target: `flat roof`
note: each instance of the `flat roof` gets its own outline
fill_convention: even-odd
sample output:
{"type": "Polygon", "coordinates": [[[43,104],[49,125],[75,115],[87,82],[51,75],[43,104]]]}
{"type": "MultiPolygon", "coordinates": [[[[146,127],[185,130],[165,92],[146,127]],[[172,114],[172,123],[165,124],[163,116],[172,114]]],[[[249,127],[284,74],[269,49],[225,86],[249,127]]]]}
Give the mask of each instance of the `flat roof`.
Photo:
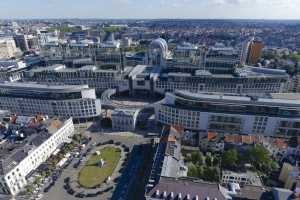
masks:
{"type": "Polygon", "coordinates": [[[19,89],[31,89],[42,90],[43,92],[48,91],[65,91],[63,90],[70,91],[80,91],[85,89],[89,89],[89,86],[87,85],[52,85],[40,84],[33,82],[8,82],[4,83],[0,83],[0,90],[3,89],[14,89],[18,88],[19,89]]]}
{"type": "Polygon", "coordinates": [[[89,71],[100,72],[115,73],[119,73],[119,71],[114,69],[101,69],[101,66],[89,65],[82,66],[81,68],[68,68],[64,65],[61,65],[57,64],[59,65],[54,65],[46,67],[41,67],[30,70],[32,72],[42,72],[47,71],[64,72],[72,72],[85,71],[83,70],[89,71]]]}
{"type": "Polygon", "coordinates": [[[180,91],[176,91],[174,95],[184,99],[197,101],[206,100],[212,100],[224,102],[232,103],[236,102],[248,104],[251,103],[251,104],[256,103],[256,104],[260,103],[265,104],[283,105],[296,106],[300,106],[300,102],[299,99],[295,99],[296,95],[282,95],[284,96],[274,94],[268,97],[260,98],[261,97],[249,96],[235,95],[220,93],[194,93],[187,91],[182,91],[178,90],[180,91]]]}

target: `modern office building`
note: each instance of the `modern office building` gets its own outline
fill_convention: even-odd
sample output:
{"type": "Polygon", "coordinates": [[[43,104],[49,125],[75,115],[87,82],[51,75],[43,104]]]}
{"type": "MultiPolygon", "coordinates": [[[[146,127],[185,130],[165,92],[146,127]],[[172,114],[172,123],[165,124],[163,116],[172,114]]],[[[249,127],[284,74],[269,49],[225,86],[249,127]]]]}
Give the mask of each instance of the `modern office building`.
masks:
{"type": "Polygon", "coordinates": [[[172,61],[167,61],[167,65],[174,67],[185,68],[192,68],[200,69],[198,68],[204,69],[205,61],[206,49],[203,47],[199,47],[190,43],[185,42],[176,46],[176,47],[173,51],[172,61]]]}
{"type": "MultiPolygon", "coordinates": [[[[12,195],[16,195],[21,191],[23,191],[28,182],[31,173],[50,157],[63,143],[69,143],[74,133],[74,126],[71,117],[67,120],[55,119],[47,119],[47,118],[39,116],[33,117],[21,118],[26,120],[19,121],[17,117],[15,117],[13,126],[8,124],[8,126],[11,132],[19,133],[14,136],[19,138],[18,141],[6,139],[1,141],[0,158],[0,194],[12,195]]],[[[6,127],[4,131],[9,131],[6,127]]],[[[1,130],[3,132],[3,126],[1,130]]]]}
{"type": "Polygon", "coordinates": [[[193,93],[185,91],[178,91],[173,94],[167,93],[164,99],[155,106],[156,120],[163,124],[180,126],[185,129],[205,132],[210,131],[226,134],[259,134],[269,136],[291,137],[300,135],[300,96],[297,94],[271,94],[265,97],[238,96],[214,93],[193,93]]]}
{"type": "Polygon", "coordinates": [[[27,40],[27,36],[23,34],[16,34],[15,36],[14,34],[14,38],[13,36],[16,46],[16,47],[20,48],[20,50],[24,51],[28,51],[29,49],[29,45],[27,40]]]}
{"type": "Polygon", "coordinates": [[[210,47],[206,53],[205,60],[205,70],[206,70],[212,73],[222,74],[226,73],[230,73],[234,72],[235,68],[239,65],[241,64],[241,56],[242,54],[240,49],[238,49],[231,47],[226,47],[223,45],[215,45],[217,46],[210,47]]]}
{"type": "Polygon", "coordinates": [[[130,89],[133,93],[141,91],[145,92],[163,94],[166,92],[173,92],[177,90],[185,90],[193,92],[222,92],[227,93],[256,94],[286,92],[289,75],[283,70],[270,69],[241,65],[242,54],[240,50],[219,45],[212,47],[207,50],[203,47],[199,47],[186,43],[179,45],[175,48],[173,58],[169,56],[167,43],[163,39],[159,38],[150,44],[149,53],[150,65],[138,65],[133,69],[129,75],[130,81],[130,89]]]}
{"type": "Polygon", "coordinates": [[[213,74],[207,71],[201,70],[195,70],[187,72],[183,70],[173,70],[172,67],[166,69],[156,66],[138,65],[133,69],[129,75],[130,80],[132,84],[130,89],[134,92],[141,91],[141,90],[164,95],[165,92],[173,92],[177,90],[185,90],[193,92],[219,92],[228,93],[251,94],[259,94],[272,93],[287,92],[287,85],[289,78],[288,74],[284,71],[247,66],[235,69],[234,73],[230,74],[213,74]]]}
{"type": "Polygon", "coordinates": [[[24,83],[21,82],[17,83],[0,83],[0,109],[8,110],[19,115],[25,115],[30,116],[36,113],[41,113],[55,117],[72,117],[77,120],[89,120],[100,117],[101,111],[101,105],[100,100],[96,98],[95,89],[90,89],[87,85],[65,86],[44,85],[33,83],[24,83]]]}
{"type": "Polygon", "coordinates": [[[80,68],[68,68],[64,65],[55,65],[47,67],[42,67],[30,70],[31,71],[26,72],[24,76],[24,80],[31,81],[48,84],[54,84],[77,85],[82,85],[86,84],[90,87],[95,89],[97,93],[101,93],[107,89],[115,89],[119,92],[128,91],[129,89],[129,83],[127,78],[126,80],[126,73],[127,75],[126,68],[123,72],[113,69],[103,69],[99,67],[91,65],[87,66],[84,66],[80,68]]]}
{"type": "Polygon", "coordinates": [[[0,81],[4,82],[5,81],[13,82],[21,80],[23,77],[24,71],[28,70],[27,69],[27,65],[25,62],[17,60],[0,60],[0,81]]]}
{"type": "Polygon", "coordinates": [[[139,112],[138,110],[122,109],[115,109],[117,110],[113,110],[111,114],[112,125],[112,129],[115,131],[134,131],[136,127],[137,119],[139,112]]]}
{"type": "Polygon", "coordinates": [[[45,60],[48,65],[55,64],[64,63],[70,65],[72,68],[72,61],[78,59],[87,59],[87,58],[91,59],[93,64],[98,65],[111,65],[115,66],[118,70],[123,68],[123,59],[124,55],[123,54],[119,47],[119,45],[114,42],[102,43],[101,44],[95,43],[87,43],[83,42],[79,43],[71,43],[53,42],[51,43],[47,43],[41,46],[41,54],[45,59],[45,60]]]}
{"type": "Polygon", "coordinates": [[[167,58],[171,57],[170,56],[170,51],[169,51],[167,42],[164,39],[160,38],[159,38],[152,41],[149,46],[149,53],[148,51],[149,57],[149,64],[151,65],[164,66],[166,63],[167,58]]]}
{"type": "Polygon", "coordinates": [[[264,45],[263,42],[258,40],[253,39],[250,41],[247,58],[247,63],[251,65],[257,64],[260,58],[261,58],[263,47],[264,49],[264,45]]]}
{"type": "Polygon", "coordinates": [[[14,39],[10,37],[0,37],[0,59],[8,59],[16,56],[18,50],[15,43],[14,39]]]}

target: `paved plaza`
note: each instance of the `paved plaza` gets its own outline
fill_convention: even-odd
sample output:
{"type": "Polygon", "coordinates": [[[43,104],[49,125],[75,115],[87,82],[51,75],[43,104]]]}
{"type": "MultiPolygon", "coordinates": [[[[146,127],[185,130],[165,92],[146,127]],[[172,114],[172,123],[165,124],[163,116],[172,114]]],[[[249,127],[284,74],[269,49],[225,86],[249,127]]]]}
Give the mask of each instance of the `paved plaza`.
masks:
{"type": "MultiPolygon", "coordinates": [[[[85,160],[83,160],[78,168],[73,168],[73,165],[78,162],[78,158],[74,158],[71,164],[67,168],[63,170],[62,174],[56,182],[56,184],[51,188],[49,192],[45,193],[44,194],[43,200],[63,200],[61,199],[71,200],[82,199],[69,194],[67,192],[64,188],[64,181],[68,176],[71,179],[70,184],[73,185],[78,185],[76,182],[78,177],[78,173],[85,163],[85,160]]],[[[86,132],[87,136],[92,138],[90,145],[92,146],[101,142],[102,143],[112,140],[116,143],[119,142],[127,146],[131,151],[134,146],[141,144],[150,143],[149,139],[146,139],[142,136],[132,133],[128,132],[112,133],[107,133],[103,134],[86,132]]],[[[97,200],[101,199],[102,200],[111,199],[114,192],[116,192],[115,188],[121,188],[114,184],[114,189],[108,192],[95,197],[84,197],[84,199],[97,200]]],[[[118,167],[114,170],[113,177],[126,177],[126,175],[118,173],[121,167],[122,160],[118,165],[118,167]]],[[[89,190],[82,188],[76,188],[76,193],[89,193],[89,190]]],[[[101,147],[96,147],[90,152],[94,152],[98,148],[103,148],[101,147]]],[[[124,173],[131,173],[126,170],[125,170],[124,173]]],[[[122,159],[124,159],[124,155],[122,152],[122,159]]],[[[118,197],[121,194],[113,195],[118,197]]],[[[90,153],[86,158],[88,160],[90,153]]],[[[130,174],[131,177],[135,174],[130,174]]],[[[133,159],[140,159],[137,157],[133,159]]],[[[137,160],[133,162],[139,162],[137,160]]],[[[94,190],[100,190],[98,188],[94,190]]]]}

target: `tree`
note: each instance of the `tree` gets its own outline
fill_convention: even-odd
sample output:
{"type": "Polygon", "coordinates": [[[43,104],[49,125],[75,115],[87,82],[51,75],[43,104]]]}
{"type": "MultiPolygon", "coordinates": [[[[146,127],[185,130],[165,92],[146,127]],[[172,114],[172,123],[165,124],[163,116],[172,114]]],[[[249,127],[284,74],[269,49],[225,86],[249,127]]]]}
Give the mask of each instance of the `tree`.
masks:
{"type": "Polygon", "coordinates": [[[191,164],[188,168],[188,174],[186,174],[190,177],[198,177],[198,171],[197,166],[196,166],[193,164],[191,164]]]}
{"type": "Polygon", "coordinates": [[[209,153],[206,157],[205,161],[207,166],[212,166],[213,165],[213,161],[214,159],[212,155],[210,154],[209,153]]]}
{"type": "Polygon", "coordinates": [[[202,153],[203,152],[198,151],[196,152],[192,152],[191,155],[191,159],[192,163],[202,165],[204,164],[204,157],[202,153]]]}
{"type": "Polygon", "coordinates": [[[269,152],[266,148],[261,145],[257,145],[253,147],[249,150],[249,156],[250,160],[255,167],[259,170],[264,170],[262,171],[269,170],[270,170],[271,166],[271,161],[272,161],[270,157],[269,152]]]}
{"type": "Polygon", "coordinates": [[[218,168],[214,167],[204,167],[202,175],[202,178],[204,181],[217,182],[219,181],[219,173],[218,168]]]}
{"type": "Polygon", "coordinates": [[[229,150],[228,150],[223,153],[222,160],[222,166],[226,168],[232,168],[236,166],[236,162],[237,163],[239,159],[239,155],[236,149],[231,149],[229,150]]]}
{"type": "Polygon", "coordinates": [[[215,156],[213,160],[213,166],[218,166],[220,161],[220,158],[217,156],[215,156]]]}
{"type": "Polygon", "coordinates": [[[270,168],[272,171],[276,171],[280,168],[279,164],[275,161],[271,160],[270,164],[270,168]]]}
{"type": "Polygon", "coordinates": [[[37,176],[34,182],[34,184],[39,185],[43,184],[42,183],[42,177],[38,176],[38,178],[37,176]]]}
{"type": "Polygon", "coordinates": [[[30,185],[28,185],[25,187],[26,191],[28,194],[32,194],[33,192],[33,186],[29,184],[30,185]]]}

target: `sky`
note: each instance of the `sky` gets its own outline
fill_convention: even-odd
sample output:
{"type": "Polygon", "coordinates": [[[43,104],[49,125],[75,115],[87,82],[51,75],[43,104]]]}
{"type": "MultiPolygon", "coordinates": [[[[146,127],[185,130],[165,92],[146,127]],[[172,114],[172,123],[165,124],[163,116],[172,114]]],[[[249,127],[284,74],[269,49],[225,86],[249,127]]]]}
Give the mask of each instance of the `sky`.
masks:
{"type": "Polygon", "coordinates": [[[140,18],[170,18],[219,19],[300,19],[300,0],[0,0],[0,18],[4,19],[15,18],[140,18]]]}

